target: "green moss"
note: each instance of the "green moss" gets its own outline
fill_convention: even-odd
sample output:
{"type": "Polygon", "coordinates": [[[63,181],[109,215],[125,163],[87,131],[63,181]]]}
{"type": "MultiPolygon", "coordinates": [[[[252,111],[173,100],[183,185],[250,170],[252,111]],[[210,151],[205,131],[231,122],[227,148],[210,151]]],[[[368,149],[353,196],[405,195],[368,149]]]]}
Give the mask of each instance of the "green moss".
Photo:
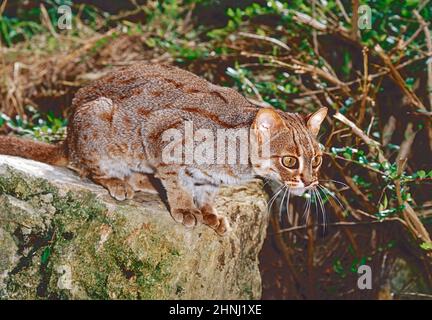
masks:
{"type": "Polygon", "coordinates": [[[244,287],[242,289],[242,295],[244,298],[245,299],[254,299],[254,296],[253,291],[251,286],[247,284],[248,285],[244,285],[244,287]]]}
{"type": "MultiPolygon", "coordinates": [[[[40,297],[46,297],[54,295],[65,297],[65,292],[58,294],[54,293],[57,279],[52,279],[52,266],[61,259],[58,254],[62,252],[62,248],[68,241],[68,237],[63,237],[63,234],[73,234],[79,232],[85,225],[94,220],[98,220],[101,224],[107,222],[104,212],[106,211],[106,207],[95,199],[95,195],[90,192],[69,192],[64,196],[60,196],[57,189],[45,180],[36,178],[30,178],[18,172],[8,169],[6,174],[0,177],[0,194],[7,194],[24,201],[35,204],[41,204],[40,195],[53,194],[51,205],[56,209],[50,227],[55,233],[52,238],[50,246],[45,246],[34,251],[30,250],[33,256],[31,263],[15,273],[9,275],[7,284],[9,292],[19,293],[19,297],[32,299],[40,297]],[[49,248],[50,256],[47,255],[47,248],[49,248]]],[[[98,298],[108,298],[107,294],[103,292],[103,276],[98,275],[94,296],[98,298]]]]}
{"type": "Polygon", "coordinates": [[[94,275],[94,282],[92,282],[84,284],[87,293],[90,299],[103,299],[105,300],[110,298],[109,295],[107,288],[108,278],[108,274],[103,272],[96,272],[94,275]]]}
{"type": "Polygon", "coordinates": [[[6,283],[6,290],[8,293],[8,299],[38,299],[37,292],[36,288],[37,288],[39,284],[41,279],[39,270],[40,266],[40,257],[41,253],[37,253],[32,257],[32,262],[28,267],[21,271],[14,274],[9,274],[6,283]]]}
{"type": "MultiPolygon", "coordinates": [[[[26,202],[29,206],[29,215],[35,219],[30,221],[31,236],[36,236],[44,242],[37,246],[33,243],[26,247],[25,255],[29,255],[30,261],[13,274],[8,274],[6,292],[7,298],[48,299],[69,299],[73,298],[106,299],[161,299],[187,296],[184,287],[191,280],[185,277],[178,281],[178,265],[184,265],[183,244],[178,242],[175,234],[166,233],[164,223],[155,223],[154,215],[146,215],[139,209],[127,203],[116,205],[111,211],[90,191],[71,191],[63,193],[43,179],[32,178],[14,171],[9,172],[0,178],[0,192],[26,202]],[[71,270],[68,276],[58,270],[71,270]],[[70,281],[71,287],[65,285],[65,281],[70,281]],[[35,208],[34,214],[30,208],[35,208]]],[[[243,296],[252,297],[252,288],[245,288],[243,296]]],[[[15,233],[16,224],[10,224],[14,226],[8,233],[15,233]]],[[[10,214],[17,208],[11,203],[10,214]]],[[[203,253],[202,260],[206,261],[208,253],[203,253]]],[[[18,247],[23,247],[21,243],[16,243],[18,247]]],[[[15,242],[23,242],[17,238],[15,242]]]]}
{"type": "MultiPolygon", "coordinates": [[[[90,299],[106,299],[110,298],[123,299],[153,299],[166,297],[171,289],[167,285],[167,281],[172,274],[173,261],[180,256],[178,249],[169,244],[169,241],[152,232],[151,228],[144,233],[142,241],[148,243],[144,255],[141,249],[136,251],[124,244],[131,232],[126,225],[126,219],[123,215],[118,213],[109,218],[105,215],[106,209],[92,194],[82,193],[68,193],[65,197],[53,200],[57,211],[53,221],[57,236],[53,246],[50,264],[56,264],[65,263],[65,257],[73,256],[70,260],[74,281],[85,293],[90,299]],[[102,228],[112,228],[112,232],[105,243],[99,248],[102,228]],[[65,240],[64,234],[70,235],[65,240]]],[[[52,294],[57,291],[58,276],[53,273],[48,290],[52,294]]],[[[141,238],[137,236],[134,240],[140,242],[141,238]]],[[[63,296],[69,294],[63,291],[63,296]]]]}
{"type": "MultiPolygon", "coordinates": [[[[92,252],[98,257],[95,259],[91,259],[89,268],[86,268],[86,273],[83,277],[88,279],[91,285],[86,290],[90,298],[96,298],[100,295],[100,291],[109,287],[110,293],[110,297],[114,297],[120,299],[153,299],[165,297],[168,293],[169,288],[166,286],[167,280],[171,275],[174,255],[165,255],[160,252],[165,250],[159,246],[154,246],[152,250],[147,251],[145,255],[141,256],[141,253],[133,251],[132,249],[124,246],[126,239],[126,235],[116,231],[104,245],[103,249],[98,252],[94,252],[94,245],[83,250],[92,252]],[[104,279],[108,279],[108,283],[99,281],[102,274],[104,279]],[[92,270],[98,270],[96,278],[92,276],[92,270]],[[95,288],[101,288],[96,291],[95,288]]],[[[150,237],[155,241],[156,237],[150,237]]]]}
{"type": "Polygon", "coordinates": [[[6,174],[0,177],[0,194],[4,194],[3,193],[12,195],[18,199],[23,200],[27,200],[37,195],[51,193],[55,191],[55,188],[47,181],[43,179],[39,178],[34,178],[30,179],[26,176],[9,168],[6,169],[6,174]]]}
{"type": "Polygon", "coordinates": [[[53,205],[56,209],[56,214],[54,217],[54,225],[56,229],[60,234],[69,233],[74,233],[82,227],[82,225],[87,223],[95,219],[98,219],[102,222],[109,222],[107,218],[103,215],[106,211],[106,207],[96,199],[95,195],[90,192],[77,192],[73,193],[69,191],[64,197],[60,197],[56,194],[53,205]]]}

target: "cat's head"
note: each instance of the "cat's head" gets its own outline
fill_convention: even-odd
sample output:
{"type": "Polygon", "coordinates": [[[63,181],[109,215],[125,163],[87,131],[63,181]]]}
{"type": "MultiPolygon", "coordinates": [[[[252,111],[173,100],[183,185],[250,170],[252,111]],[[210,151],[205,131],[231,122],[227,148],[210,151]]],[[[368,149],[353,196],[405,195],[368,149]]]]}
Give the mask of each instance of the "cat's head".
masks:
{"type": "Polygon", "coordinates": [[[268,143],[268,157],[258,158],[252,162],[253,167],[256,174],[268,178],[279,181],[290,188],[294,194],[302,194],[307,188],[312,188],[318,184],[318,176],[322,161],[322,152],[317,141],[317,137],[321,124],[325,118],[327,113],[327,108],[322,108],[315,112],[306,116],[302,116],[298,114],[283,112],[268,108],[259,110],[251,127],[257,141],[259,150],[265,150],[262,145],[268,143]]]}

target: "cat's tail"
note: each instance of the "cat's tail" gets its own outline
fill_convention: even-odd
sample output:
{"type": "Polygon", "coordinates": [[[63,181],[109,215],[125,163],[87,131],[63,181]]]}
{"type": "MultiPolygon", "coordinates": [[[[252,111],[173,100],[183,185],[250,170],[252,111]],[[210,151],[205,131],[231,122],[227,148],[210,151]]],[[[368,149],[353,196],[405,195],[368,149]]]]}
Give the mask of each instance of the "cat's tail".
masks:
{"type": "Polygon", "coordinates": [[[67,149],[65,143],[56,144],[56,145],[32,140],[24,138],[9,136],[0,136],[0,154],[17,156],[54,165],[63,166],[67,166],[68,162],[67,149]]]}

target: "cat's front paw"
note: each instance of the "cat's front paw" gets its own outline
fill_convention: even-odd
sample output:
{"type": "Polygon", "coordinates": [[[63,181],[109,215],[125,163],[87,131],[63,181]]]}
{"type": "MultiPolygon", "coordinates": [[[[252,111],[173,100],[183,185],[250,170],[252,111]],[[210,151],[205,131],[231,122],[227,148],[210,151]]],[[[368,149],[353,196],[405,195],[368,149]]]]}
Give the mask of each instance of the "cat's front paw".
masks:
{"type": "Polygon", "coordinates": [[[142,173],[134,172],[128,177],[127,181],[134,191],[137,192],[141,191],[147,193],[158,194],[158,192],[152,184],[150,180],[148,175],[142,173]]]}
{"type": "Polygon", "coordinates": [[[119,179],[113,178],[106,178],[102,179],[94,179],[95,182],[99,183],[103,186],[108,189],[109,192],[112,197],[119,201],[122,201],[126,199],[132,199],[134,196],[134,191],[130,184],[125,181],[119,179]]]}
{"type": "Polygon", "coordinates": [[[109,190],[111,195],[116,199],[120,201],[122,201],[126,199],[132,199],[134,196],[134,192],[130,185],[126,184],[122,185],[118,185],[114,188],[109,190]]]}
{"type": "Polygon", "coordinates": [[[231,228],[229,222],[227,218],[223,216],[219,216],[218,219],[218,225],[215,229],[215,230],[219,235],[223,235],[227,233],[231,228]]]}
{"type": "Polygon", "coordinates": [[[203,223],[207,225],[216,231],[219,235],[223,235],[228,231],[230,230],[230,225],[227,218],[223,216],[217,214],[216,210],[212,208],[211,209],[211,210],[205,208],[201,211],[203,211],[203,223]]]}
{"type": "Polygon", "coordinates": [[[171,214],[174,220],[178,222],[183,224],[186,227],[190,228],[195,227],[201,215],[201,213],[198,209],[190,208],[184,209],[186,208],[175,208],[171,210],[171,214]]]}

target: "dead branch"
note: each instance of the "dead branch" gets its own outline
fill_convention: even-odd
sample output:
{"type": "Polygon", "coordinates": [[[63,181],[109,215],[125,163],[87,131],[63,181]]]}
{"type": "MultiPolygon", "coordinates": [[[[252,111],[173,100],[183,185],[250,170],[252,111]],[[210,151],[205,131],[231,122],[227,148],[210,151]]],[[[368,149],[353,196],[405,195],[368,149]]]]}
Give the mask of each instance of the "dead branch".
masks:
{"type": "Polygon", "coordinates": [[[406,86],[405,82],[403,78],[392,62],[390,57],[387,55],[379,44],[376,44],[374,48],[376,53],[378,54],[384,63],[389,69],[392,78],[409,100],[412,106],[422,110],[427,110],[423,104],[414,92],[406,86]]]}
{"type": "MultiPolygon", "coordinates": [[[[428,24],[422,17],[418,12],[419,11],[415,10],[413,12],[420,24],[423,29],[425,35],[426,43],[428,50],[428,54],[432,56],[432,38],[431,33],[429,29],[428,24]]],[[[429,100],[429,107],[431,111],[432,109],[432,63],[430,60],[427,64],[427,89],[429,100]]]]}
{"type": "Polygon", "coordinates": [[[238,35],[245,37],[254,39],[263,40],[274,44],[288,51],[288,52],[291,51],[291,48],[287,45],[281,41],[272,37],[259,35],[245,32],[239,32],[238,35]]]}

